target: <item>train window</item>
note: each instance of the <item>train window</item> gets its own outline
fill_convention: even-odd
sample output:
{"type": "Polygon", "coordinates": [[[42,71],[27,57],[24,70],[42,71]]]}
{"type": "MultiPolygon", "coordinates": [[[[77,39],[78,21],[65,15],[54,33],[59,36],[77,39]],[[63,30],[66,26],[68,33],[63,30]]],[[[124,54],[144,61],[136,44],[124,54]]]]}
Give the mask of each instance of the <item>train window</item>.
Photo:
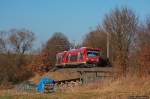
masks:
{"type": "Polygon", "coordinates": [[[99,56],[100,53],[96,51],[88,51],[87,54],[88,57],[94,57],[99,56]]]}
{"type": "Polygon", "coordinates": [[[71,55],[70,57],[70,61],[77,61],[77,57],[79,56],[76,55],[71,55]]]}

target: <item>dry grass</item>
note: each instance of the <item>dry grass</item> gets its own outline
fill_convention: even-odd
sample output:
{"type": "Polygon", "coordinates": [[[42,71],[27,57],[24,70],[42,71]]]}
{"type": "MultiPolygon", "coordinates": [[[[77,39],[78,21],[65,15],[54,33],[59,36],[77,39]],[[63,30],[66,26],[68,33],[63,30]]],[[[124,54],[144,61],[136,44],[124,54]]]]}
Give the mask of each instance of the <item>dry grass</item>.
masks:
{"type": "Polygon", "coordinates": [[[68,91],[68,92],[77,93],[82,93],[86,92],[88,93],[92,92],[96,93],[97,97],[100,97],[97,99],[128,99],[129,96],[149,96],[150,98],[150,78],[138,78],[134,77],[136,78],[119,79],[114,81],[115,80],[109,80],[98,82],[92,83],[85,86],[77,87],[73,89],[69,90],[68,91]]]}
{"type": "Polygon", "coordinates": [[[71,88],[67,90],[64,92],[59,92],[48,94],[43,94],[34,92],[30,93],[20,92],[15,92],[15,90],[5,90],[0,92],[1,93],[0,96],[1,96],[0,99],[128,99],[129,96],[149,96],[150,98],[150,78],[129,78],[127,79],[109,80],[101,82],[97,82],[86,85],[80,86],[73,88],[71,88]]]}
{"type": "Polygon", "coordinates": [[[97,94],[92,92],[88,93],[87,92],[83,93],[74,93],[62,92],[64,93],[60,92],[62,93],[58,92],[49,94],[33,93],[20,92],[16,92],[13,90],[9,91],[11,90],[7,91],[9,90],[5,91],[1,91],[2,94],[0,95],[0,99],[90,99],[95,97],[96,99],[97,94]]]}

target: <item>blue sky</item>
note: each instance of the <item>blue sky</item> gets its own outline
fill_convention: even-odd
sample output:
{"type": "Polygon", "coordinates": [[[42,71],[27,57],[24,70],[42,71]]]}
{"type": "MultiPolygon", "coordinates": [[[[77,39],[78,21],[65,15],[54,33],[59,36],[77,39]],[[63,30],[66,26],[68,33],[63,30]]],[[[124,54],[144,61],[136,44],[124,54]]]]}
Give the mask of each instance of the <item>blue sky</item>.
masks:
{"type": "Polygon", "coordinates": [[[150,0],[0,0],[0,30],[8,30],[13,28],[22,29],[20,28],[25,28],[34,32],[37,38],[36,41],[37,42],[37,46],[45,42],[51,37],[54,32],[61,32],[65,34],[69,39],[71,41],[75,40],[76,41],[81,41],[85,34],[87,34],[91,29],[95,29],[97,25],[101,23],[106,13],[108,13],[114,8],[122,6],[126,6],[134,10],[138,16],[139,16],[142,21],[146,18],[146,16],[150,15],[150,0]]]}

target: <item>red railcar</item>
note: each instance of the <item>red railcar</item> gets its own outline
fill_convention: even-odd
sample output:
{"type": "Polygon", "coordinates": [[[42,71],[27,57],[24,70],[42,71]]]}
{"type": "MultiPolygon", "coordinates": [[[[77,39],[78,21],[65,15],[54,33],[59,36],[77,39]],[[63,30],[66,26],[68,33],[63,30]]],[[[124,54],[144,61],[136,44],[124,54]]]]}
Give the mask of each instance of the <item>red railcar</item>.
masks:
{"type": "Polygon", "coordinates": [[[70,66],[89,66],[87,67],[92,66],[97,66],[102,63],[103,59],[101,56],[101,49],[95,48],[91,48],[83,47],[78,49],[74,49],[67,51],[61,52],[56,55],[56,66],[63,66],[61,67],[70,66]]]}

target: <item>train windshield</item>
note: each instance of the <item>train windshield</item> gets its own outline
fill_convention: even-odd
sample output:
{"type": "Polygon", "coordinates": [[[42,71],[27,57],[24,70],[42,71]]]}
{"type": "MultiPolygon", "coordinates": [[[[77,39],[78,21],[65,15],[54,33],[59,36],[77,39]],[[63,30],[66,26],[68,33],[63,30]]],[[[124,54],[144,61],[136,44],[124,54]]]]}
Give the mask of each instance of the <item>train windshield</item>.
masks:
{"type": "Polygon", "coordinates": [[[98,51],[87,51],[87,56],[90,57],[96,57],[100,55],[100,52],[98,51]]]}

